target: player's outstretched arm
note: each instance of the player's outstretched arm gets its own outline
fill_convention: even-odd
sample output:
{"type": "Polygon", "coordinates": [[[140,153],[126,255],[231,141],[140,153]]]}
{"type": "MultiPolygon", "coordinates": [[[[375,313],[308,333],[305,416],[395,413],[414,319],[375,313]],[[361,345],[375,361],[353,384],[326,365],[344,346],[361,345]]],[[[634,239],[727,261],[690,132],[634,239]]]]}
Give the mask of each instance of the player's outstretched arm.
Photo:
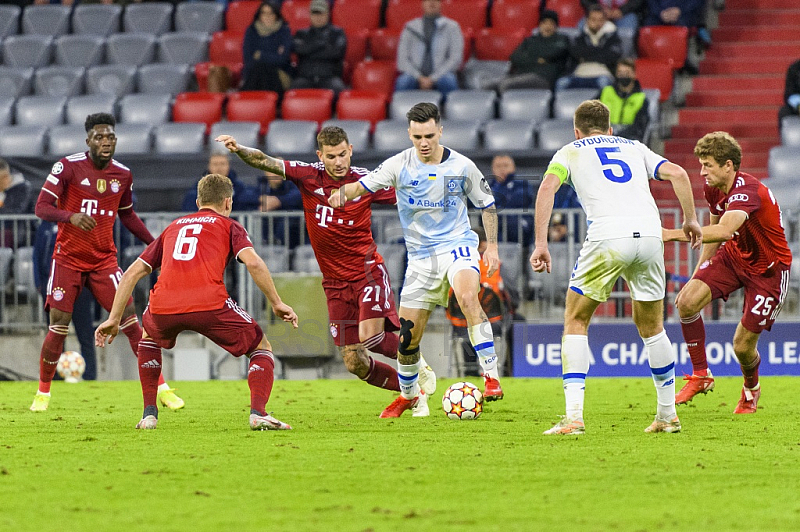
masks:
{"type": "Polygon", "coordinates": [[[114,337],[119,333],[119,326],[124,310],[131,295],[138,281],[150,274],[151,270],[142,260],[136,260],[124,273],[119,283],[108,319],[99,325],[95,332],[95,345],[99,347],[104,347],[107,339],[110,345],[113,341],[114,337]]]}
{"type": "Polygon", "coordinates": [[[257,149],[239,145],[235,138],[229,135],[220,135],[215,140],[223,144],[230,152],[234,153],[247,164],[255,168],[271,172],[285,177],[285,171],[283,161],[265,154],[257,149]]]}
{"type": "Polygon", "coordinates": [[[273,309],[274,313],[284,321],[289,322],[296,328],[298,327],[298,317],[291,307],[283,303],[278,293],[268,268],[261,257],[251,248],[247,248],[240,252],[238,258],[247,268],[249,273],[260,290],[264,293],[273,309]]]}
{"type": "Polygon", "coordinates": [[[366,194],[369,192],[359,181],[354,183],[349,183],[338,189],[333,190],[328,200],[329,205],[334,208],[340,208],[348,201],[366,194]]]}
{"type": "Polygon", "coordinates": [[[691,244],[692,249],[699,249],[702,243],[703,234],[697,218],[694,206],[694,199],[688,174],[682,167],[670,162],[664,162],[658,169],[658,178],[670,182],[682,208],[684,219],[682,230],[691,244]]]}
{"type": "Polygon", "coordinates": [[[498,228],[498,220],[496,207],[493,205],[482,210],[482,220],[487,240],[487,248],[483,255],[483,259],[488,268],[487,275],[491,276],[496,272],[499,267],[498,238],[497,240],[498,228]]]}
{"type": "Polygon", "coordinates": [[[561,185],[561,180],[556,174],[550,173],[545,174],[537,193],[534,218],[535,238],[535,247],[530,258],[530,262],[532,267],[535,272],[545,272],[550,273],[552,261],[548,248],[548,230],[553,208],[553,204],[556,192],[561,185]]]}
{"type": "MultiPolygon", "coordinates": [[[[721,243],[730,240],[736,235],[739,228],[747,219],[747,214],[743,211],[730,210],[726,212],[718,221],[714,221],[709,225],[702,227],[702,240],[703,244],[721,243]]],[[[663,241],[675,241],[688,242],[689,238],[684,233],[682,229],[662,229],[663,241]]]]}

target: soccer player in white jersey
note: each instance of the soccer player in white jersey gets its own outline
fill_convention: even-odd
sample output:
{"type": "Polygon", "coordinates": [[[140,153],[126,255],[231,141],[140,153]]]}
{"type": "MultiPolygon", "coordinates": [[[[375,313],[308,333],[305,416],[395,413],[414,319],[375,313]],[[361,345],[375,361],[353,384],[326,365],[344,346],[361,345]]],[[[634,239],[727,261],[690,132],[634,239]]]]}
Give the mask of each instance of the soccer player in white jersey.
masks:
{"type": "Polygon", "coordinates": [[[535,272],[551,272],[551,258],[547,247],[548,229],[555,192],[565,181],[573,187],[586,213],[588,226],[587,235],[570,280],[566,298],[565,321],[561,352],[563,385],[566,399],[566,416],[543,434],[584,434],[583,414],[585,381],[591,358],[587,333],[591,317],[599,304],[607,300],[617,279],[621,276],[628,282],[633,306],[633,320],[644,343],[657,393],[657,413],[654,421],[644,432],[679,432],[681,427],[675,408],[674,353],[663,326],[663,300],[665,296],[665,277],[660,216],[648,185],[649,178],[670,181],[683,210],[684,220],[682,229],[696,250],[701,245],[702,231],[696,217],[690,181],[685,170],[653,152],[640,142],[612,136],[608,108],[598,99],[582,102],[574,113],[574,131],[576,140],[558,150],[549,164],[538,192],[535,209],[535,248],[529,260],[535,272]]]}
{"type": "Polygon", "coordinates": [[[381,418],[398,417],[419,402],[419,345],[430,314],[437,305],[445,306],[451,286],[468,322],[470,340],[479,356],[485,382],[484,395],[488,401],[502,399],[503,393],[499,380],[491,325],[478,300],[480,273],[477,235],[471,230],[467,212],[466,197],[481,209],[488,245],[484,256],[490,276],[499,266],[497,239],[497,216],[491,191],[482,174],[470,159],[440,144],[442,129],[439,110],[435,104],[421,103],[411,108],[407,116],[412,147],[388,159],[372,172],[355,183],[347,184],[330,194],[329,203],[333,208],[340,208],[345,202],[388,186],[395,188],[399,215],[408,251],[409,262],[402,291],[399,314],[401,323],[398,368],[401,395],[382,412],[381,418]]]}

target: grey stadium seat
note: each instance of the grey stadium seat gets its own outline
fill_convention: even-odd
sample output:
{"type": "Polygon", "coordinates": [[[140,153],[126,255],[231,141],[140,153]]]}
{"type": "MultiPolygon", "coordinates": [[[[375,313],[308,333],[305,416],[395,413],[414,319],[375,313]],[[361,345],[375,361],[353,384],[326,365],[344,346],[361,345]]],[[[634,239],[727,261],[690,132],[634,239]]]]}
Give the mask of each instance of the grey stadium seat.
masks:
{"type": "Polygon", "coordinates": [[[14,98],[30,94],[32,87],[32,81],[34,69],[30,67],[12,67],[0,66],[0,93],[6,97],[14,98]]]}
{"type": "Polygon", "coordinates": [[[19,21],[21,10],[20,6],[12,5],[0,5],[0,39],[17,33],[19,28],[19,21]]]}
{"type": "MultiPolygon", "coordinates": [[[[13,118],[13,111],[15,100],[13,97],[8,97],[0,96],[0,127],[8,126],[12,124],[13,118]]],[[[0,94],[4,94],[1,91],[0,94]]]]}
{"type": "Polygon", "coordinates": [[[47,127],[39,125],[19,125],[2,128],[0,128],[0,156],[37,157],[41,157],[44,153],[45,141],[47,133],[47,127]]]}
{"type": "Polygon", "coordinates": [[[52,52],[52,37],[45,35],[14,35],[6,38],[3,42],[3,64],[10,67],[37,67],[44,66],[50,63],[52,52]]]}
{"type": "Polygon", "coordinates": [[[120,20],[122,12],[122,6],[118,4],[80,4],[75,7],[72,17],[73,34],[86,34],[102,36],[106,36],[118,32],[120,28],[120,20]]]}
{"type": "Polygon", "coordinates": [[[206,125],[201,123],[167,123],[159,125],[155,129],[155,134],[154,143],[156,153],[163,154],[190,153],[201,153],[204,148],[206,125]]]}
{"type": "Polygon", "coordinates": [[[56,37],[65,34],[69,32],[69,18],[72,10],[72,6],[57,5],[50,4],[30,5],[25,8],[22,17],[22,33],[29,34],[47,35],[56,37]]]}
{"type": "Polygon", "coordinates": [[[502,242],[498,244],[498,253],[501,263],[501,276],[505,284],[520,293],[523,286],[523,274],[524,270],[523,257],[523,248],[521,243],[511,242],[502,242]]]}
{"type": "Polygon", "coordinates": [[[57,38],[54,42],[55,58],[55,62],[60,65],[78,67],[89,67],[102,63],[104,56],[105,40],[103,37],[94,35],[65,35],[57,38]]]}
{"type": "Polygon", "coordinates": [[[271,273],[277,273],[289,271],[290,250],[286,246],[272,245],[256,244],[256,249],[258,254],[263,259],[271,273]]]}
{"type": "Polygon", "coordinates": [[[295,247],[294,252],[292,271],[300,273],[308,273],[317,274],[321,272],[312,247],[311,245],[306,244],[295,247]]]}
{"type": "Polygon", "coordinates": [[[112,95],[102,94],[97,94],[93,95],[84,95],[74,96],[68,99],[65,110],[66,120],[66,124],[79,125],[83,126],[88,115],[103,112],[115,115],[115,107],[116,97],[112,95]]]}
{"type": "Polygon", "coordinates": [[[60,125],[64,123],[64,113],[67,97],[29,96],[18,98],[16,106],[16,123],[19,125],[42,126],[60,125]]]}
{"type": "Polygon", "coordinates": [[[495,118],[495,107],[496,97],[494,91],[484,90],[456,90],[448,94],[444,115],[449,120],[478,120],[482,121],[490,120],[495,118]]]}
{"type": "Polygon", "coordinates": [[[800,149],[792,146],[778,146],[770,149],[768,161],[768,174],[771,180],[792,180],[796,183],[800,167],[800,149]]]}
{"type": "Polygon", "coordinates": [[[190,66],[185,64],[164,64],[156,63],[139,67],[137,73],[137,87],[139,92],[144,93],[148,93],[169,94],[174,95],[186,91],[191,77],[190,66]]]}
{"type": "Polygon", "coordinates": [[[15,254],[14,267],[14,283],[17,292],[29,296],[33,296],[37,295],[37,290],[35,284],[33,260],[33,246],[30,246],[18,248],[15,254]]]}
{"type": "Polygon", "coordinates": [[[193,65],[197,63],[203,62],[208,59],[208,49],[209,35],[197,32],[175,32],[161,35],[158,39],[158,60],[163,63],[193,65]]]}
{"type": "Polygon", "coordinates": [[[774,179],[770,178],[762,181],[769,188],[781,209],[785,213],[790,211],[797,214],[800,209],[800,187],[790,179],[774,179]]]}
{"type": "Polygon", "coordinates": [[[49,140],[48,153],[57,158],[76,153],[86,151],[87,147],[86,142],[87,135],[83,125],[73,125],[52,126],[49,131],[49,140]]]}
{"type": "Polygon", "coordinates": [[[500,119],[487,122],[485,126],[484,137],[484,147],[488,150],[506,151],[509,150],[525,150],[534,148],[534,124],[527,120],[507,120],[500,119]]]}
{"type": "Polygon", "coordinates": [[[573,123],[573,119],[553,119],[542,122],[539,126],[538,135],[538,147],[543,150],[556,151],[568,143],[575,140],[573,123]]]}
{"type": "Polygon", "coordinates": [[[374,149],[381,151],[391,151],[396,152],[400,149],[408,146],[409,142],[408,129],[408,124],[406,120],[384,120],[377,123],[373,135],[373,143],[374,149]]]}
{"type": "Polygon", "coordinates": [[[128,94],[119,100],[119,116],[120,122],[128,124],[137,123],[156,125],[169,122],[171,117],[171,103],[172,97],[168,94],[128,94]]]}
{"type": "Polygon", "coordinates": [[[148,3],[135,3],[127,5],[123,17],[123,28],[125,32],[142,32],[151,33],[157,35],[170,31],[173,6],[169,3],[165,2],[150,2],[148,3]]]}
{"type": "Polygon", "coordinates": [[[84,92],[84,86],[85,68],[81,67],[56,66],[44,67],[37,69],[34,76],[34,82],[35,94],[43,96],[73,96],[84,92]]]}
{"type": "Polygon", "coordinates": [[[781,144],[784,146],[800,147],[800,117],[796,116],[788,116],[783,118],[781,129],[781,144]]]}
{"type": "Polygon", "coordinates": [[[553,118],[557,119],[561,118],[566,119],[572,119],[575,111],[580,104],[585,101],[594,98],[599,92],[599,90],[590,88],[588,89],[568,89],[556,92],[554,96],[553,109],[553,118]]]}
{"type": "Polygon", "coordinates": [[[506,76],[509,70],[510,64],[508,61],[493,60],[481,60],[470,58],[464,66],[463,71],[464,86],[469,89],[484,89],[491,84],[506,76]]]}
{"type": "Polygon", "coordinates": [[[389,109],[389,117],[394,120],[405,120],[407,111],[417,103],[428,102],[441,106],[442,100],[442,95],[439,91],[433,90],[411,90],[409,91],[401,91],[393,93],[389,109]]]}
{"type": "Polygon", "coordinates": [[[300,153],[307,154],[316,150],[316,143],[317,123],[313,121],[299,121],[275,120],[270,125],[266,138],[266,143],[267,153],[274,155],[296,154],[300,153]]]}
{"type": "Polygon", "coordinates": [[[154,35],[146,33],[120,33],[109,36],[106,43],[106,54],[108,63],[114,64],[138,66],[150,63],[154,61],[157,41],[154,35]]]}
{"type": "Polygon", "coordinates": [[[224,5],[218,2],[206,1],[201,2],[183,2],[178,4],[175,11],[175,23],[176,31],[192,31],[203,32],[209,35],[223,29],[223,18],[225,9],[224,5]]]}
{"type": "Polygon", "coordinates": [[[371,122],[363,120],[344,120],[332,119],[323,123],[321,127],[332,126],[336,126],[341,128],[347,133],[349,141],[357,151],[367,150],[369,146],[371,122]]]}
{"type": "Polygon", "coordinates": [[[87,94],[110,94],[119,97],[134,91],[136,74],[136,67],[124,65],[100,65],[87,69],[86,78],[87,94]]]}
{"type": "Polygon", "coordinates": [[[523,120],[528,120],[534,123],[538,123],[550,117],[550,103],[552,96],[552,91],[545,89],[512,89],[504,92],[499,103],[499,116],[504,119],[523,120]]]}
{"type": "Polygon", "coordinates": [[[222,134],[227,134],[233,136],[241,145],[254,147],[259,145],[258,139],[260,126],[260,122],[240,121],[235,122],[218,122],[212,125],[209,136],[210,142],[210,151],[214,153],[222,153],[227,155],[230,152],[225,148],[223,144],[212,141],[218,136],[222,134]]]}
{"type": "Polygon", "coordinates": [[[124,124],[118,123],[115,128],[115,132],[117,139],[117,145],[115,151],[115,156],[119,156],[123,155],[149,153],[152,148],[152,134],[153,126],[146,124],[124,124]]]}
{"type": "Polygon", "coordinates": [[[480,148],[480,140],[479,136],[480,126],[480,122],[476,120],[442,120],[443,132],[441,140],[442,144],[459,152],[465,153],[469,150],[480,148]]]}

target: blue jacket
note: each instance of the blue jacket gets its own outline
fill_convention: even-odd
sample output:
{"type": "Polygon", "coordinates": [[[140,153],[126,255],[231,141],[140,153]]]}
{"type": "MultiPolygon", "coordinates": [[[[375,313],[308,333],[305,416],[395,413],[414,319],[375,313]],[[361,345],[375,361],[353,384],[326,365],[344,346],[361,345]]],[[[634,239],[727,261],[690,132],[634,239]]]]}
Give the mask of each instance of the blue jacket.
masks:
{"type": "Polygon", "coordinates": [[[286,71],[290,70],[293,39],[289,26],[284,22],[280,29],[267,36],[261,36],[252,24],[246,30],[243,43],[243,50],[244,72],[249,72],[256,62],[260,62],[286,71]],[[256,52],[260,52],[258,60],[255,58],[256,52]]]}
{"type": "Polygon", "coordinates": [[[502,209],[525,209],[529,212],[533,211],[535,195],[534,188],[530,181],[522,179],[515,179],[515,174],[510,174],[503,183],[494,179],[490,185],[498,211],[499,216],[498,237],[500,241],[528,243],[533,241],[533,215],[513,216],[502,216],[502,209]],[[504,239],[504,226],[507,222],[507,238],[504,239]],[[521,224],[523,235],[518,235],[518,229],[521,224]]]}

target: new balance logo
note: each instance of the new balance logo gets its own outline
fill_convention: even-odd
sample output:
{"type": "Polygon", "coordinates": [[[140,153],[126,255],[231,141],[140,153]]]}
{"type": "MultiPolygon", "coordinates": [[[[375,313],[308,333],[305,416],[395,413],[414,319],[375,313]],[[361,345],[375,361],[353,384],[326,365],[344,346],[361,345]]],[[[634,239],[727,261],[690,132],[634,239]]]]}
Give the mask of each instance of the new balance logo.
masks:
{"type": "Polygon", "coordinates": [[[255,371],[264,371],[264,369],[260,366],[258,364],[255,364],[251,365],[248,371],[248,375],[249,374],[255,371]]]}
{"type": "Polygon", "coordinates": [[[90,184],[88,178],[84,178],[81,182],[80,184],[82,185],[89,186],[90,184]]]}
{"type": "Polygon", "coordinates": [[[320,195],[325,196],[325,193],[323,188],[321,187],[317,189],[313,192],[320,195]]]}
{"type": "Polygon", "coordinates": [[[372,307],[373,312],[374,311],[379,312],[381,311],[381,308],[379,304],[377,304],[372,307]]]}
{"type": "Polygon", "coordinates": [[[153,369],[162,367],[161,366],[161,365],[157,360],[153,359],[149,361],[142,364],[141,365],[142,368],[149,368],[153,369]]]}

